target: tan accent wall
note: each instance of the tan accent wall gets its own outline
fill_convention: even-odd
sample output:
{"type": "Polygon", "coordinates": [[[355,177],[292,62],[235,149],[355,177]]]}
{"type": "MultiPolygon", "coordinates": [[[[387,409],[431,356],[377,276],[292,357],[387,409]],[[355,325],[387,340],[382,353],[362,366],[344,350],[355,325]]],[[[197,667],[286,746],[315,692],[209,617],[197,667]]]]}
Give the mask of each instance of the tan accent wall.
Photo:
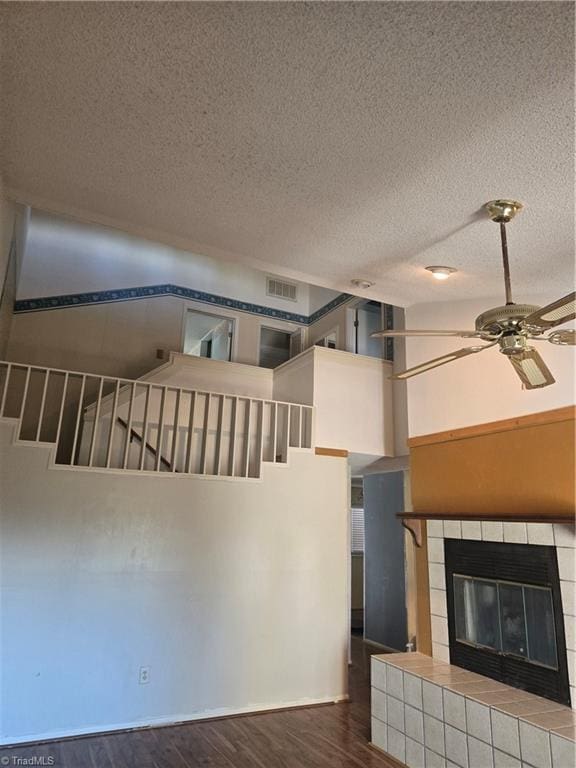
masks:
{"type": "Polygon", "coordinates": [[[429,517],[466,519],[535,519],[565,521],[575,516],[575,407],[568,407],[534,415],[416,438],[410,441],[410,449],[413,511],[429,517]]]}

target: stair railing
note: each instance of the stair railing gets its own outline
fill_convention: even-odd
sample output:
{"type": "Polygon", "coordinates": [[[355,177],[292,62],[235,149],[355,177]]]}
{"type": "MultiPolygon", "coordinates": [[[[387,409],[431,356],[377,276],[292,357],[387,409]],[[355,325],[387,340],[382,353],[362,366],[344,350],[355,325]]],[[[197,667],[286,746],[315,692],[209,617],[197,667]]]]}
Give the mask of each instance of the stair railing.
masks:
{"type": "Polygon", "coordinates": [[[188,389],[136,380],[9,362],[0,362],[0,418],[17,419],[17,440],[28,443],[54,445],[54,465],[100,470],[154,472],[248,478],[261,477],[262,462],[286,464],[290,448],[313,448],[313,408],[306,405],[254,398],[248,396],[188,389]]]}

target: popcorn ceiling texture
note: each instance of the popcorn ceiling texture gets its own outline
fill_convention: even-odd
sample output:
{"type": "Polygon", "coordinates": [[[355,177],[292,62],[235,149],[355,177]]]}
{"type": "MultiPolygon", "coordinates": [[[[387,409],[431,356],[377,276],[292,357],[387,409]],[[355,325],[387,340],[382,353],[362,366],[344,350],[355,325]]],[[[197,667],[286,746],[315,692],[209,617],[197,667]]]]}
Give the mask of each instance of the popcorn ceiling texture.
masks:
{"type": "Polygon", "coordinates": [[[3,175],[14,197],[43,207],[108,223],[205,254],[261,265],[280,273],[346,291],[352,277],[368,278],[377,284],[367,295],[397,304],[491,295],[502,290],[497,229],[477,212],[486,199],[514,195],[528,206],[509,236],[516,296],[529,289],[560,295],[571,290],[573,264],[573,5],[566,2],[199,3],[4,3],[2,9],[3,175]],[[448,264],[460,270],[446,285],[435,285],[422,267],[435,263],[448,264]]]}

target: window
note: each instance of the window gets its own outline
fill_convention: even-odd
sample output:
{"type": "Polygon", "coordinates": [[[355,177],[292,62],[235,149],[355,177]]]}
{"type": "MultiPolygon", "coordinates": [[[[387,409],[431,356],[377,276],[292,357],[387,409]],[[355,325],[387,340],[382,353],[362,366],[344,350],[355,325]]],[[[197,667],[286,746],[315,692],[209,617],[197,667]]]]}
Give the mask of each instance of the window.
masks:
{"type": "Polygon", "coordinates": [[[364,554],[364,510],[357,508],[351,508],[351,550],[353,554],[364,554]]]}

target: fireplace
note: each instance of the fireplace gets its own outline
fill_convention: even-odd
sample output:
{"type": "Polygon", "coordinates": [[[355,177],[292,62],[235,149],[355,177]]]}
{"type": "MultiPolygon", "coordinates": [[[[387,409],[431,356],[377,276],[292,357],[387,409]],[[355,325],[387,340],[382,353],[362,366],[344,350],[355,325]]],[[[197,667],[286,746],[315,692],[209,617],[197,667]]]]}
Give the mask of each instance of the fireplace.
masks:
{"type": "Polygon", "coordinates": [[[565,645],[563,615],[555,547],[456,539],[444,539],[450,661],[456,665],[563,704],[570,705],[570,692],[565,645]]]}

